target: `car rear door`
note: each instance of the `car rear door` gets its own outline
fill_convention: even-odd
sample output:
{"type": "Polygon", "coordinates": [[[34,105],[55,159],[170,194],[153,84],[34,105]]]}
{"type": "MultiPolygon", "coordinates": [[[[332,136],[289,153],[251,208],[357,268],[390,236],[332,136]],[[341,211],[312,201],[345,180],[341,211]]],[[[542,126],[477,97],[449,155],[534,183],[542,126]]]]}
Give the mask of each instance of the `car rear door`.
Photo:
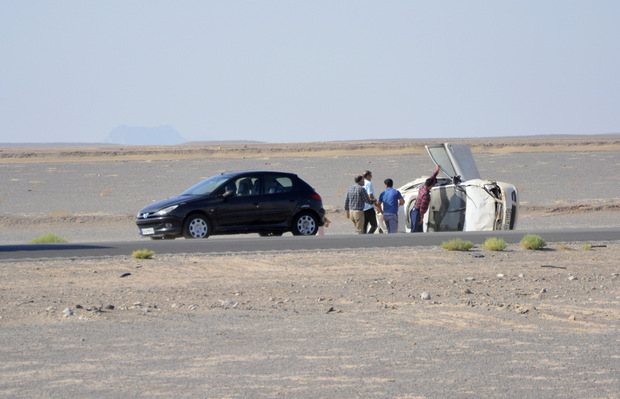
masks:
{"type": "Polygon", "coordinates": [[[263,177],[263,192],[261,196],[261,204],[263,224],[267,226],[278,225],[284,225],[289,219],[297,208],[299,196],[299,189],[294,176],[286,174],[269,173],[265,173],[263,177]]]}

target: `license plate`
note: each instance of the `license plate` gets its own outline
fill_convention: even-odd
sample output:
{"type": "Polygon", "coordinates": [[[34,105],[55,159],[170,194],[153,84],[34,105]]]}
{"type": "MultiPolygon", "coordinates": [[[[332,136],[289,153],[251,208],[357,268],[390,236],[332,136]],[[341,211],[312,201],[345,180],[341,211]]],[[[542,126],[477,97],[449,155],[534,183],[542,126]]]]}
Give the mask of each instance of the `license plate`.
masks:
{"type": "Polygon", "coordinates": [[[142,231],[142,235],[150,235],[154,234],[154,228],[147,228],[140,230],[142,231]]]}

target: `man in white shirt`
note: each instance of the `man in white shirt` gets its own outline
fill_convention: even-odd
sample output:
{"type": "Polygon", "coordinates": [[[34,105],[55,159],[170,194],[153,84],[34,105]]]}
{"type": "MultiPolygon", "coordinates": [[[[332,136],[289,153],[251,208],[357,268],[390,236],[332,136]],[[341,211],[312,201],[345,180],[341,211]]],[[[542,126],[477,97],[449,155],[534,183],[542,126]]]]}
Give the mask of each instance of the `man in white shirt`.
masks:
{"type": "MultiPolygon", "coordinates": [[[[373,234],[377,229],[377,219],[375,209],[375,205],[371,204],[365,203],[364,208],[364,233],[369,234],[373,234]]],[[[374,189],[371,181],[372,179],[372,175],[371,171],[366,170],[363,175],[364,179],[364,187],[368,194],[371,200],[375,201],[374,189]]]]}

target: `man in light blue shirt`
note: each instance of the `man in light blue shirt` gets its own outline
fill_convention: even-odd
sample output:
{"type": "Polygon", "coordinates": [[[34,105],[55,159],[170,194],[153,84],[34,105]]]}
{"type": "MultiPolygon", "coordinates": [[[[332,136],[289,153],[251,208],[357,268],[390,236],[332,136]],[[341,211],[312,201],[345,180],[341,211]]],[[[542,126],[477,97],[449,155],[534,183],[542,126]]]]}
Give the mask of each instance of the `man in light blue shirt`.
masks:
{"type": "Polygon", "coordinates": [[[384,181],[386,188],[380,195],[378,202],[382,210],[383,218],[389,233],[396,233],[398,230],[398,208],[404,204],[404,200],[401,194],[398,190],[392,188],[393,186],[393,180],[389,178],[384,181]]]}

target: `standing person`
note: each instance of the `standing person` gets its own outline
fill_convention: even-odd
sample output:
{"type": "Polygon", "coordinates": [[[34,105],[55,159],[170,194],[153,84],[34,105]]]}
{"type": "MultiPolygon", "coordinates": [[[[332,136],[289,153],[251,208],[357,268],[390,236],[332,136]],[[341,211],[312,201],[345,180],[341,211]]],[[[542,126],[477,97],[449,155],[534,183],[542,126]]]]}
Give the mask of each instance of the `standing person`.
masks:
{"type": "Polygon", "coordinates": [[[372,204],[376,201],[371,200],[364,188],[364,179],[362,175],[359,175],[354,178],[355,183],[348,191],[346,197],[344,206],[346,213],[346,217],[352,221],[355,227],[357,234],[364,234],[364,203],[372,204]]]}
{"type": "Polygon", "coordinates": [[[381,208],[383,218],[389,233],[396,233],[398,230],[398,208],[404,204],[404,199],[399,191],[393,188],[393,180],[389,178],[384,181],[386,189],[380,194],[378,202],[381,208]]]}
{"type": "MultiPolygon", "coordinates": [[[[365,203],[364,206],[364,233],[370,234],[374,234],[377,228],[377,219],[375,210],[375,206],[365,203]],[[370,229],[367,227],[370,226],[370,229]]],[[[376,201],[373,185],[371,181],[372,179],[372,175],[371,171],[366,170],[363,175],[364,179],[364,187],[369,196],[370,200],[376,201]]]]}
{"type": "Polygon", "coordinates": [[[417,197],[413,207],[410,212],[411,224],[411,232],[414,233],[423,231],[423,224],[424,216],[428,208],[430,201],[430,191],[437,181],[436,177],[440,169],[438,164],[435,171],[430,177],[426,179],[425,184],[419,189],[417,197]]]}

